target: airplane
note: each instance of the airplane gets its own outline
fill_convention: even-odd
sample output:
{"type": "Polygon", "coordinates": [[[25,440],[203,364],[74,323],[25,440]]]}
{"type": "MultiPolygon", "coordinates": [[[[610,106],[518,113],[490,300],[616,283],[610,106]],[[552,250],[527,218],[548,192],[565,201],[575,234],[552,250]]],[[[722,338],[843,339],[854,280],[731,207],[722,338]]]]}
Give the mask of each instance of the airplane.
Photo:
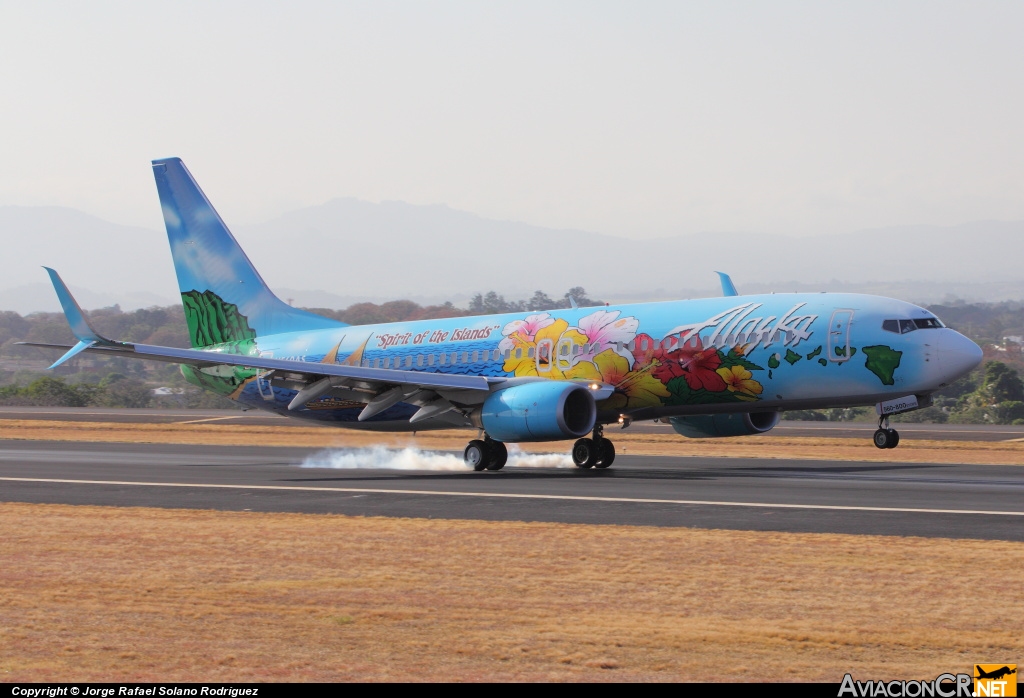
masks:
{"type": "MultiPolygon", "coordinates": [[[[190,336],[191,350],[112,340],[96,332],[56,271],[46,268],[77,342],[74,346],[22,343],[68,350],[51,369],[82,353],[177,363],[188,381],[250,407],[342,427],[387,432],[461,428],[479,431],[464,449],[465,464],[477,471],[500,470],[507,461],[507,444],[575,439],[571,458],[580,469],[608,468],[616,453],[605,427],[658,418],[684,437],[709,438],[762,434],[777,426],[782,411],[876,405],[879,425],[872,438],[878,448],[895,448],[900,434],[889,426],[889,416],[931,404],[931,394],[972,370],[982,361],[982,349],[925,309],[900,300],[861,294],[818,293],[740,295],[728,274],[719,272],[723,296],[704,299],[585,307],[493,315],[353,326],[290,306],[273,295],[180,158],[153,160],[152,165],[190,336]]],[[[331,262],[297,240],[281,240],[280,263],[330,270],[331,262]]]]}
{"type": "Polygon", "coordinates": [[[1009,675],[1016,673],[1016,668],[1011,669],[1010,667],[1005,665],[1000,668],[990,672],[986,672],[976,665],[977,679],[990,679],[997,680],[1009,675]]]}

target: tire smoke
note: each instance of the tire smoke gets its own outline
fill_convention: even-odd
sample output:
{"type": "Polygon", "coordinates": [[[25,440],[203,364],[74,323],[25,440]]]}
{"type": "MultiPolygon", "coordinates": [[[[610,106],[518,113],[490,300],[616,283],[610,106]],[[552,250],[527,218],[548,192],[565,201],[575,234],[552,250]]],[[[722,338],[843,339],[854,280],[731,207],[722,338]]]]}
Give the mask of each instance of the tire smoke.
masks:
{"type": "MultiPolygon", "coordinates": [[[[305,468],[346,469],[377,469],[443,471],[472,471],[465,464],[461,455],[443,452],[427,451],[412,447],[400,449],[391,449],[380,446],[358,449],[336,449],[324,450],[307,457],[299,466],[305,468]]],[[[524,453],[516,445],[508,445],[509,456],[506,467],[568,468],[574,466],[570,455],[557,453],[539,454],[524,453]]]]}

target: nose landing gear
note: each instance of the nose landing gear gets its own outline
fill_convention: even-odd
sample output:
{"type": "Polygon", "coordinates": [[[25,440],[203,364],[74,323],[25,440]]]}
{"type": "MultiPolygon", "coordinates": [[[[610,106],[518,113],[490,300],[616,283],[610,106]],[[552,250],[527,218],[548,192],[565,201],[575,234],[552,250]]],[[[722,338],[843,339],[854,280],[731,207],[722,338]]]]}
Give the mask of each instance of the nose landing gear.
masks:
{"type": "Polygon", "coordinates": [[[887,416],[879,417],[878,428],[873,435],[873,442],[876,447],[880,449],[888,449],[895,448],[898,444],[900,439],[899,434],[896,430],[889,427],[889,420],[887,416]]]}
{"type": "Polygon", "coordinates": [[[615,458],[615,451],[613,443],[603,437],[603,425],[595,425],[593,439],[582,438],[575,442],[572,451],[572,458],[576,466],[582,469],[596,468],[601,469],[608,468],[613,462],[615,458]]]}
{"type": "Polygon", "coordinates": [[[496,441],[485,435],[483,440],[477,439],[470,441],[464,452],[464,462],[475,471],[489,470],[494,471],[502,469],[506,463],[508,455],[506,445],[502,442],[496,441]]]}

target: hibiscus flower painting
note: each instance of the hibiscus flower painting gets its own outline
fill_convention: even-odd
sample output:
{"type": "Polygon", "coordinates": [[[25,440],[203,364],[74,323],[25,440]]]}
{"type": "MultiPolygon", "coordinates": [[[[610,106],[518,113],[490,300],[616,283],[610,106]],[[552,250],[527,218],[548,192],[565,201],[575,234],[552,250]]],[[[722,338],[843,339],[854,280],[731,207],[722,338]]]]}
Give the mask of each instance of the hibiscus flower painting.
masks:
{"type": "Polygon", "coordinates": [[[647,333],[639,333],[639,319],[621,315],[620,311],[599,310],[580,318],[573,327],[564,319],[554,317],[549,313],[539,313],[508,323],[503,329],[499,348],[505,357],[504,370],[515,376],[540,376],[560,380],[583,380],[600,382],[614,387],[614,393],[598,406],[603,410],[618,410],[667,405],[696,404],[758,400],[763,390],[752,372],[765,370],[746,359],[742,346],[727,351],[707,344],[697,335],[680,345],[675,337],[656,339],[647,333]]]}

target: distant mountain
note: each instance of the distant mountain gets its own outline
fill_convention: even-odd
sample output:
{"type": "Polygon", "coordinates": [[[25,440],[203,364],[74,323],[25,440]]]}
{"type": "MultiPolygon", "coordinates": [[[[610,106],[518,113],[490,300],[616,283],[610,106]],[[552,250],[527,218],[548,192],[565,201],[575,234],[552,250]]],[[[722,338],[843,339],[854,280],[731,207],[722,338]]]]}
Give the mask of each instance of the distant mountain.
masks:
{"type": "Polygon", "coordinates": [[[440,299],[492,289],[514,296],[528,295],[537,289],[559,294],[579,284],[598,296],[673,297],[712,292],[717,286],[714,270],[728,271],[742,288],[761,283],[781,289],[797,284],[811,284],[818,290],[836,290],[843,285],[903,288],[928,285],[928,296],[940,298],[951,289],[981,291],[980,285],[1000,284],[998,292],[1024,298],[1024,222],[980,222],[954,226],[904,226],[809,238],[747,233],[693,235],[638,241],[576,230],[555,230],[514,222],[493,221],[443,206],[416,206],[399,202],[370,203],[353,199],[335,199],[323,205],[297,210],[266,223],[240,228],[238,234],[268,281],[298,289],[323,289],[344,295],[376,296],[390,289],[390,297],[414,295],[440,299]],[[289,251],[282,240],[295,240],[291,257],[301,261],[291,267],[273,263],[289,251]]]}
{"type": "MultiPolygon", "coordinates": [[[[593,297],[616,301],[636,301],[704,296],[718,292],[715,270],[729,271],[742,292],[815,290],[881,293],[919,302],[936,302],[955,297],[977,300],[1024,299],[1024,222],[979,222],[953,226],[905,226],[810,238],[748,233],[710,233],[649,240],[632,240],[583,231],[550,229],[517,222],[491,220],[443,206],[421,206],[395,202],[371,203],[342,197],[322,205],[300,209],[259,225],[231,226],[244,248],[267,282],[283,298],[305,307],[344,307],[354,302],[407,298],[426,304],[449,300],[463,304],[472,294],[493,289],[511,298],[523,298],[540,289],[558,297],[572,286],[584,286],[593,297]]],[[[113,224],[72,209],[53,207],[0,207],[0,234],[6,263],[0,272],[0,308],[23,312],[58,308],[39,265],[55,266],[83,295],[83,306],[120,304],[123,309],[176,302],[178,292],[164,232],[113,224]]]]}
{"type": "Polygon", "coordinates": [[[70,208],[2,206],[0,210],[0,247],[4,264],[0,268],[0,309],[9,309],[24,313],[39,310],[56,310],[58,306],[54,293],[42,266],[55,267],[71,287],[83,292],[82,304],[90,308],[121,303],[122,307],[132,307],[134,303],[165,304],[176,301],[178,293],[166,235],[149,229],[117,225],[70,208]]]}

